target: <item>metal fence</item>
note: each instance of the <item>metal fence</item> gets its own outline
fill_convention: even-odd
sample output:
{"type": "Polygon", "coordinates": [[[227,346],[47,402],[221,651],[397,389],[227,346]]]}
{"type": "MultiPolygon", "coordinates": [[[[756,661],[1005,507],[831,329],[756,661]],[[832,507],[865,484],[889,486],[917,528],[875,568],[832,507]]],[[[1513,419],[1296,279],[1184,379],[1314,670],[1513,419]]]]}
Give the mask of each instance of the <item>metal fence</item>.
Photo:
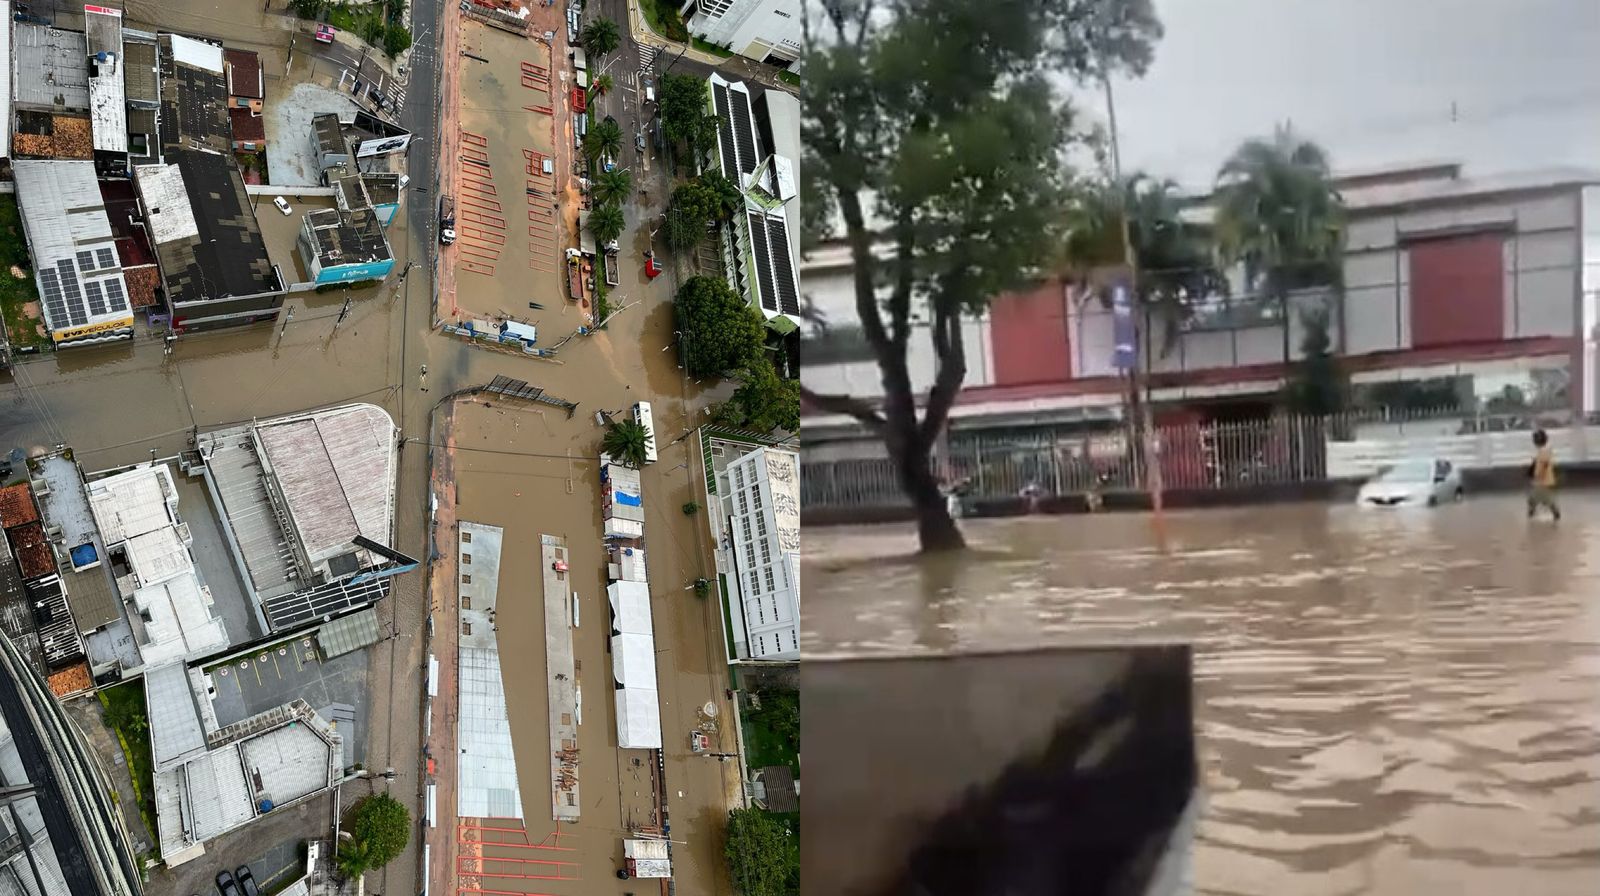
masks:
{"type": "MultiPolygon", "coordinates": [[[[1443,408],[1436,411],[1372,411],[1321,417],[1282,415],[1265,419],[1158,424],[1155,431],[1163,486],[1168,489],[1205,490],[1306,482],[1349,476],[1347,459],[1354,455],[1371,460],[1416,451],[1436,450],[1443,456],[1461,456],[1460,463],[1477,466],[1500,464],[1504,453],[1497,440],[1543,427],[1561,445],[1574,418],[1566,411],[1483,414],[1443,408]]],[[[973,500],[1011,498],[1036,488],[1044,496],[1139,490],[1145,484],[1143,452],[1131,443],[1123,423],[1111,422],[1094,429],[1045,427],[999,434],[953,432],[934,460],[944,483],[959,483],[973,500]]],[[[807,460],[803,466],[802,500],[805,507],[895,507],[907,504],[893,463],[887,456],[807,460]]],[[[1588,461],[1587,443],[1579,439],[1570,453],[1588,461]]],[[[1513,439],[1520,453],[1523,435],[1513,439]]]]}

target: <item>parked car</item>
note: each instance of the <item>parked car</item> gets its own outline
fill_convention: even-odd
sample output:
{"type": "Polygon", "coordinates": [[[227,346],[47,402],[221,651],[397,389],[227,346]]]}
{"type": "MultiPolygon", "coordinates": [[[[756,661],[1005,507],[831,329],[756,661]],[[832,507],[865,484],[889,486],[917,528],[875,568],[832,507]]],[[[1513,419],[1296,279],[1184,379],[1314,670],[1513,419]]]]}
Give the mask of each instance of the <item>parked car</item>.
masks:
{"type": "Polygon", "coordinates": [[[286,216],[290,215],[293,212],[291,207],[284,197],[280,196],[273,199],[273,204],[280,212],[286,216]]]}
{"type": "Polygon", "coordinates": [[[1450,461],[1439,458],[1424,457],[1406,459],[1382,471],[1362,486],[1358,494],[1358,505],[1365,507],[1398,507],[1435,506],[1445,501],[1461,500],[1464,494],[1460,471],[1450,461]]]}
{"type": "Polygon", "coordinates": [[[259,896],[257,887],[252,874],[248,866],[240,866],[235,873],[238,885],[242,891],[243,896],[259,896]]]}
{"type": "Polygon", "coordinates": [[[236,883],[232,875],[227,871],[223,869],[216,877],[216,885],[219,893],[223,896],[240,896],[236,883]]]}
{"type": "Polygon", "coordinates": [[[319,43],[330,44],[335,41],[336,30],[325,24],[317,25],[314,35],[314,39],[319,43]]]}

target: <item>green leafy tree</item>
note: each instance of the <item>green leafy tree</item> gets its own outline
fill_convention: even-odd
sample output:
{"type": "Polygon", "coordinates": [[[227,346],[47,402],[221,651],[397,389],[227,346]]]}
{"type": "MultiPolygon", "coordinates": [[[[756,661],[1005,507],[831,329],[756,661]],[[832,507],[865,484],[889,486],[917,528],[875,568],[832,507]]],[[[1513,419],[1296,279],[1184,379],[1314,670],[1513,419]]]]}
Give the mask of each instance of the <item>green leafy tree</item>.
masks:
{"type": "Polygon", "coordinates": [[[361,18],[357,27],[359,36],[367,43],[373,45],[378,45],[384,42],[387,30],[385,24],[379,16],[373,15],[361,18]]]}
{"type": "Polygon", "coordinates": [[[620,236],[625,226],[624,216],[620,207],[614,204],[605,204],[592,209],[588,221],[588,228],[600,246],[605,247],[620,236]]]}
{"type": "Polygon", "coordinates": [[[604,95],[614,88],[614,79],[608,72],[597,76],[591,83],[589,90],[591,97],[598,97],[604,95]]]}
{"type": "Polygon", "coordinates": [[[696,179],[699,187],[705,194],[710,213],[710,220],[726,221],[745,207],[744,197],[738,186],[718,170],[710,170],[703,173],[696,179]]]}
{"type": "Polygon", "coordinates": [[[864,0],[821,0],[820,25],[809,33],[802,101],[803,177],[820,181],[819,195],[830,213],[810,220],[837,219],[851,255],[856,312],[883,379],[883,399],[806,393],[809,403],[822,410],[854,416],[883,439],[917,515],[920,541],[924,551],[959,549],[966,543],[947,511],[930,456],[968,371],[961,319],[983,311],[994,297],[1040,277],[1058,254],[1061,226],[1073,182],[1065,151],[1083,139],[1065,90],[1110,72],[1143,74],[1161,30],[1149,0],[1003,0],[909,0],[891,7],[871,6],[864,0]],[[913,336],[931,341],[934,372],[932,383],[913,382],[908,356],[913,336]]]}
{"type": "Polygon", "coordinates": [[[692,75],[667,74],[661,78],[658,91],[658,109],[661,116],[664,137],[675,144],[685,145],[692,157],[698,159],[711,148],[717,138],[717,120],[710,110],[709,84],[706,80],[692,75]]]}
{"type": "Polygon", "coordinates": [[[622,420],[611,422],[601,440],[601,450],[622,465],[638,469],[646,463],[648,434],[643,425],[631,420],[622,420]]]}
{"type": "Polygon", "coordinates": [[[764,433],[779,429],[789,432],[799,432],[800,391],[799,382],[780,377],[768,357],[755,357],[736,377],[740,384],[731,397],[718,408],[715,420],[723,425],[764,433]]]}
{"type": "Polygon", "coordinates": [[[585,158],[592,162],[608,157],[614,157],[620,152],[623,142],[623,138],[620,126],[612,119],[608,118],[593,125],[583,139],[583,151],[585,158]]]}
{"type": "Polygon", "coordinates": [[[1301,317],[1303,332],[1301,346],[1303,357],[1296,365],[1291,380],[1286,385],[1286,396],[1288,406],[1297,413],[1318,417],[1334,415],[1345,409],[1348,393],[1348,381],[1333,353],[1329,331],[1329,314],[1324,308],[1306,311],[1301,317]]]}
{"type": "Polygon", "coordinates": [[[315,19],[321,15],[328,5],[327,0],[290,0],[290,9],[299,17],[305,19],[315,19]]]}
{"type": "Polygon", "coordinates": [[[617,23],[604,17],[590,21],[584,28],[580,36],[580,41],[587,52],[598,59],[616,50],[620,43],[620,36],[617,23]]]}
{"type": "Polygon", "coordinates": [[[695,378],[723,375],[729,371],[741,369],[758,357],[762,349],[765,328],[760,313],[751,307],[720,277],[695,276],[686,281],[679,290],[674,300],[674,312],[686,369],[695,378]]]}
{"type": "Polygon", "coordinates": [[[125,702],[115,702],[108,705],[104,713],[104,720],[107,725],[128,735],[141,736],[148,731],[148,721],[145,715],[134,706],[125,702]]]}
{"type": "Polygon", "coordinates": [[[1339,286],[1344,238],[1344,210],[1342,200],[1332,183],[1328,158],[1320,146],[1300,139],[1289,127],[1278,127],[1271,139],[1251,139],[1239,147],[1222,166],[1218,175],[1216,229],[1223,258],[1243,265],[1248,283],[1276,305],[1282,325],[1283,361],[1290,361],[1289,311],[1288,298],[1291,291],[1317,286],[1339,286]]]}
{"type": "Polygon", "coordinates": [[[743,896],[786,896],[791,874],[798,874],[798,847],[786,828],[767,812],[752,807],[730,811],[724,853],[729,866],[731,880],[743,896]]]}
{"type": "Polygon", "coordinates": [[[703,239],[706,233],[706,223],[704,219],[696,217],[693,212],[685,208],[673,206],[667,210],[664,226],[664,239],[669,249],[680,252],[692,249],[703,239]]]}
{"type": "Polygon", "coordinates": [[[383,4],[387,20],[392,23],[398,24],[402,24],[407,10],[408,4],[407,0],[384,0],[383,4]]]}
{"type": "Polygon", "coordinates": [[[351,842],[341,845],[339,852],[340,867],[347,877],[354,877],[365,871],[383,867],[402,853],[410,837],[411,819],[408,811],[404,805],[387,794],[374,794],[363,799],[350,809],[346,825],[351,834],[351,842]]]}
{"type": "Polygon", "coordinates": [[[386,54],[392,58],[397,56],[411,47],[413,39],[410,31],[401,24],[389,24],[385,30],[383,40],[386,54]]]}
{"type": "Polygon", "coordinates": [[[618,204],[626,200],[632,195],[633,189],[631,174],[628,170],[617,169],[610,171],[603,171],[597,174],[591,191],[596,202],[602,205],[618,204]]]}

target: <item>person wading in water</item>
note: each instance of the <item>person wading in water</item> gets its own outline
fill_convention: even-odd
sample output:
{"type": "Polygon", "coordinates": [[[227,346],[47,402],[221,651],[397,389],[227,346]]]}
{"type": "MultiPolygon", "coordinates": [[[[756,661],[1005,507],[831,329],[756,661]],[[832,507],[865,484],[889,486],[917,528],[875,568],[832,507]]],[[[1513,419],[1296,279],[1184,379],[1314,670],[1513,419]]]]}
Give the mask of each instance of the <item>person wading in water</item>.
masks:
{"type": "Polygon", "coordinates": [[[1548,508],[1554,520],[1560,521],[1561,513],[1555,496],[1556,478],[1553,451],[1548,443],[1548,436],[1543,429],[1534,430],[1532,438],[1536,454],[1529,466],[1530,486],[1527,501],[1527,512],[1530,519],[1534,518],[1541,507],[1548,508]]]}

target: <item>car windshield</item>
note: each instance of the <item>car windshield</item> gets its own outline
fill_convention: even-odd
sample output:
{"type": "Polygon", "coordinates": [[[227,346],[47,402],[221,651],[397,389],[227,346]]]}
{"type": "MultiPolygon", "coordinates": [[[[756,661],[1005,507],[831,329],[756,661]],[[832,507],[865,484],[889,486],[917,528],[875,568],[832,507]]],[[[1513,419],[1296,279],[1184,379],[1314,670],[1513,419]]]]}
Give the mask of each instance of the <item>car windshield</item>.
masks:
{"type": "Polygon", "coordinates": [[[1380,480],[1387,482],[1413,483],[1418,482],[1428,482],[1432,480],[1434,467],[1433,462],[1426,460],[1408,460],[1398,464],[1380,476],[1380,480]]]}

